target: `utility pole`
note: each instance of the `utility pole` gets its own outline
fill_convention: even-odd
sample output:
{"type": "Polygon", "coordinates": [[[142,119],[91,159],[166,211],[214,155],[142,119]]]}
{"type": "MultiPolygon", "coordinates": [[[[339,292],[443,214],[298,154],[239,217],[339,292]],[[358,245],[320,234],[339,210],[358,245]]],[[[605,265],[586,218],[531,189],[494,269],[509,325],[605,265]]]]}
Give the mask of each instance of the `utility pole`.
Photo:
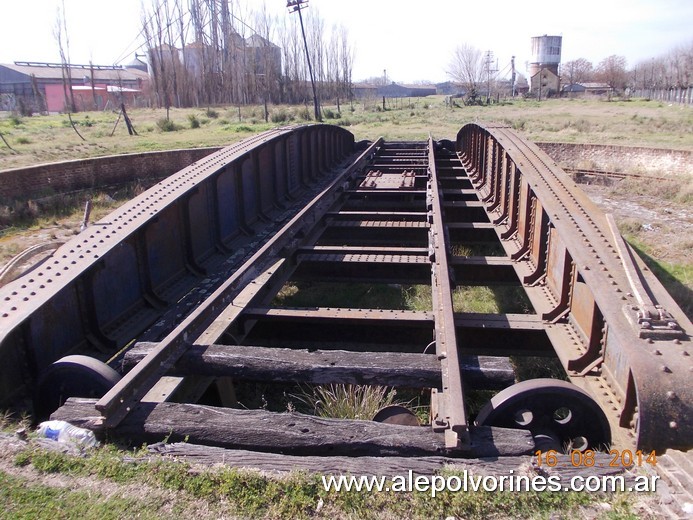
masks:
{"type": "Polygon", "coordinates": [[[486,58],[485,62],[487,75],[487,96],[486,101],[487,105],[490,104],[491,92],[491,73],[498,72],[497,67],[494,69],[492,69],[493,59],[493,52],[489,50],[486,54],[486,58]]]}
{"type": "Polygon", "coordinates": [[[516,79],[515,60],[515,56],[511,56],[511,97],[514,99],[516,92],[515,87],[516,79]]]}
{"type": "Polygon", "coordinates": [[[313,95],[315,117],[316,121],[322,121],[316,89],[312,67],[310,59],[309,53],[301,11],[307,7],[308,0],[287,0],[287,7],[290,13],[294,12],[298,12],[301,29],[305,47],[306,57],[308,65],[313,95]]]}

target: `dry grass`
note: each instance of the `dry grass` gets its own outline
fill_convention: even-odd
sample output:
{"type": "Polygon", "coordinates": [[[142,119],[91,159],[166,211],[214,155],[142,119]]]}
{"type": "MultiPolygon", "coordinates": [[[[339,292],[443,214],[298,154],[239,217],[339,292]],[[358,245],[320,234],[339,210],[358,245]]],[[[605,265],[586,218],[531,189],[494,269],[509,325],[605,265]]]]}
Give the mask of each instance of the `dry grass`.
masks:
{"type": "MultiPolygon", "coordinates": [[[[542,102],[521,100],[489,106],[446,108],[443,95],[400,100],[385,112],[375,100],[360,101],[341,106],[341,113],[337,113],[336,106],[324,105],[324,112],[333,116],[325,122],[343,126],[355,134],[357,140],[384,137],[390,140],[423,140],[431,133],[436,139],[453,138],[464,123],[476,121],[490,121],[507,123],[531,140],[540,141],[635,145],[684,149],[693,149],[693,110],[689,107],[672,106],[652,101],[547,100],[542,102]]],[[[73,118],[86,142],[81,141],[69,124],[65,115],[20,117],[0,113],[0,130],[14,149],[16,154],[0,143],[0,169],[4,169],[84,157],[168,149],[226,145],[271,127],[306,122],[304,106],[270,106],[269,122],[265,122],[263,106],[247,106],[241,108],[233,107],[170,109],[170,121],[176,131],[163,131],[157,125],[165,116],[165,109],[132,109],[129,114],[140,136],[129,136],[124,126],[120,123],[111,137],[118,114],[110,111],[78,113],[73,118]]]]}
{"type": "Polygon", "coordinates": [[[336,384],[330,385],[321,385],[308,388],[297,394],[291,396],[307,407],[311,413],[321,417],[364,420],[372,420],[378,411],[384,407],[394,404],[405,404],[403,403],[395,403],[396,389],[380,386],[371,386],[336,384]]]}

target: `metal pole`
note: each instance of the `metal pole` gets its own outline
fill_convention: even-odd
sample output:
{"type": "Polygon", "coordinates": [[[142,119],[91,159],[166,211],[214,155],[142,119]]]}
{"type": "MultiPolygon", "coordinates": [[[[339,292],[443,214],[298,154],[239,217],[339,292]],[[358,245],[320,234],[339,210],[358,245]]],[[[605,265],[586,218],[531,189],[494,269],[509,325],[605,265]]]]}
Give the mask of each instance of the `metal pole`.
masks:
{"type": "Polygon", "coordinates": [[[313,96],[315,117],[316,121],[322,121],[315,84],[312,66],[310,59],[306,36],[304,26],[302,19],[301,10],[306,7],[302,4],[308,0],[288,0],[287,7],[291,9],[291,12],[298,12],[301,29],[304,42],[306,57],[308,65],[312,88],[313,96]]]}

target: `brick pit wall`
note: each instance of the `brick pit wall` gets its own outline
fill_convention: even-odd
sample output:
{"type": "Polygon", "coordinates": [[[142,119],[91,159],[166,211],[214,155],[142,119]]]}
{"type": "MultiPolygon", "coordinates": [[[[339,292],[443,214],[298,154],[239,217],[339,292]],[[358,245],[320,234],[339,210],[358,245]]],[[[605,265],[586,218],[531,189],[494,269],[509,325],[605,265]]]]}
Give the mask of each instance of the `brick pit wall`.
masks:
{"type": "MultiPolygon", "coordinates": [[[[0,200],[25,200],[50,194],[101,187],[151,179],[160,179],[176,172],[207,155],[221,149],[215,147],[120,155],[54,163],[25,168],[0,171],[0,200]]],[[[540,148],[562,167],[592,169],[612,171],[666,173],[693,175],[693,152],[687,151],[633,147],[560,143],[536,143],[540,148]]]]}
{"type": "Polygon", "coordinates": [[[27,200],[32,198],[78,190],[89,189],[140,181],[163,178],[172,174],[216,151],[221,148],[215,147],[118,155],[46,164],[37,166],[0,171],[0,200],[27,200]]]}
{"type": "Polygon", "coordinates": [[[693,175],[693,152],[690,151],[606,145],[596,145],[565,143],[551,143],[541,142],[536,144],[560,166],[564,168],[587,169],[629,173],[648,173],[660,175],[672,174],[679,175],[693,175]]]}

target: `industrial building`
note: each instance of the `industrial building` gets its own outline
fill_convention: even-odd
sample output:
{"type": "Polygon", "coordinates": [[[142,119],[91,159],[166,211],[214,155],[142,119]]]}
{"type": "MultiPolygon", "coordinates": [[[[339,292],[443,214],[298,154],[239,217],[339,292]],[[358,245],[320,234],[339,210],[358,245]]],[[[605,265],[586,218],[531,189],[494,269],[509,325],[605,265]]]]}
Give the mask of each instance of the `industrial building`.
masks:
{"type": "Polygon", "coordinates": [[[67,68],[58,63],[32,62],[17,61],[12,64],[0,64],[0,110],[13,110],[33,112],[59,112],[65,110],[66,100],[70,94],[67,90],[66,85],[70,86],[77,110],[104,109],[108,104],[117,106],[121,103],[135,104],[138,97],[149,81],[149,75],[140,69],[116,66],[80,65],[71,64],[67,68]]]}

